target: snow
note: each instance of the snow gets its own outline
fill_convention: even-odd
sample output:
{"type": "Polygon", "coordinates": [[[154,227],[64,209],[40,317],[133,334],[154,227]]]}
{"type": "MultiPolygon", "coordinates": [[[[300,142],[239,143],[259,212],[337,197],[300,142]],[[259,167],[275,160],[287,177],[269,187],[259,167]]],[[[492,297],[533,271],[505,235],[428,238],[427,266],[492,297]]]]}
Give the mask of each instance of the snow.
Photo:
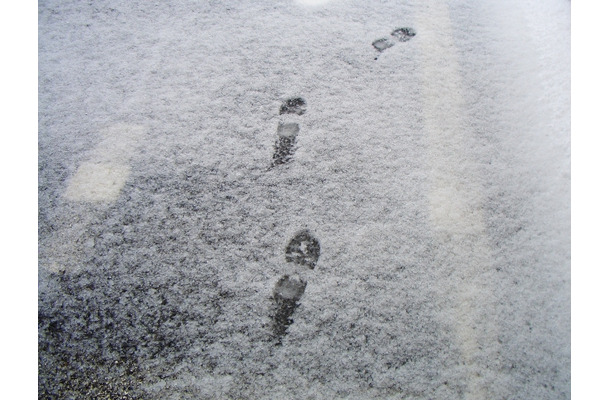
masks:
{"type": "Polygon", "coordinates": [[[117,199],[129,176],[129,167],[124,165],[117,165],[110,163],[100,163],[84,162],[78,169],[65,192],[66,197],[70,200],[77,201],[113,201],[117,199]]]}
{"type": "Polygon", "coordinates": [[[39,391],[49,396],[94,398],[378,398],[570,398],[570,3],[556,0],[503,2],[283,1],[172,2],[40,1],[39,7],[39,391]],[[418,33],[405,41],[392,33],[401,28],[418,33]],[[395,45],[379,49],[373,43],[385,37],[395,45]]]}

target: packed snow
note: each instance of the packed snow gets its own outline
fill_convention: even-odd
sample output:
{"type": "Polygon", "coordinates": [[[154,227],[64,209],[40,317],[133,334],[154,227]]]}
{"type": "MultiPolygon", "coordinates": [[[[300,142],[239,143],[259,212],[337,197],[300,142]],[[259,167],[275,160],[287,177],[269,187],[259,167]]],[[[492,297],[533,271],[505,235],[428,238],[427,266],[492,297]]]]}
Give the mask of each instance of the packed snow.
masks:
{"type": "Polygon", "coordinates": [[[39,398],[178,399],[512,399],[570,399],[570,1],[563,0],[472,1],[256,0],[146,2],[47,0],[39,2],[39,398]]]}

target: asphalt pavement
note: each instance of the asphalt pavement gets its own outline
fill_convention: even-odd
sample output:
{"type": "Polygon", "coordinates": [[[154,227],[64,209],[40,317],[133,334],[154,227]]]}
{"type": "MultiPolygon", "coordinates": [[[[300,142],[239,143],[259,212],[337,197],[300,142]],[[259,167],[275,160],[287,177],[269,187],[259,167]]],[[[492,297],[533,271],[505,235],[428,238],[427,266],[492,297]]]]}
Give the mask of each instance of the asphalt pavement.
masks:
{"type": "Polygon", "coordinates": [[[467,2],[334,1],[116,2],[57,1],[39,1],[39,399],[570,399],[570,3],[566,1],[467,2]]]}

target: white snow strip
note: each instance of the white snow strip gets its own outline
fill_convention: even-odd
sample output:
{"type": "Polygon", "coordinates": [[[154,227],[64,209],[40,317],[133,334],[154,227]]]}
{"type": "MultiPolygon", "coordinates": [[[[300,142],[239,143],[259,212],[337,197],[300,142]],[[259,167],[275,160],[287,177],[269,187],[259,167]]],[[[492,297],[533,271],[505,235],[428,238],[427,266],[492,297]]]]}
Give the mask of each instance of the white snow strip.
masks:
{"type": "Polygon", "coordinates": [[[117,124],[102,132],[104,139],[93,151],[90,159],[82,164],[72,178],[65,193],[66,198],[73,201],[106,202],[112,202],[117,199],[128,178],[130,171],[128,162],[139,141],[144,136],[144,127],[136,125],[117,124]]]}
{"type": "Polygon", "coordinates": [[[90,201],[94,202],[115,201],[118,197],[129,176],[130,169],[128,165],[107,163],[91,162],[84,162],[78,169],[74,176],[73,176],[65,194],[66,198],[73,201],[90,201]]]}
{"type": "Polygon", "coordinates": [[[454,315],[456,339],[467,367],[468,379],[466,399],[488,399],[485,375],[476,364],[477,355],[482,347],[487,353],[497,345],[495,324],[482,316],[481,305],[487,304],[491,294],[479,275],[491,265],[490,249],[485,235],[480,194],[480,184],[468,152],[468,130],[464,118],[466,111],[462,94],[464,90],[458,70],[458,59],[452,39],[451,23],[447,5],[441,1],[429,3],[429,9],[418,17],[418,36],[424,53],[422,69],[424,79],[423,86],[424,117],[430,175],[429,205],[432,225],[439,241],[452,249],[453,256],[451,263],[459,268],[457,281],[453,283],[455,308],[451,311],[454,315]]]}
{"type": "MultiPolygon", "coordinates": [[[[125,124],[120,123],[107,128],[101,132],[103,139],[92,151],[90,157],[82,163],[71,178],[63,196],[70,201],[91,203],[100,206],[107,205],[117,200],[130,175],[130,158],[146,132],[144,126],[125,124]]],[[[83,237],[86,228],[95,217],[91,215],[82,215],[79,219],[66,225],[54,234],[47,248],[48,253],[44,257],[40,264],[44,268],[53,272],[74,272],[79,269],[81,264],[79,260],[83,251],[82,246],[93,247],[93,239],[88,240],[85,244],[77,243],[79,238],[83,237]]]]}

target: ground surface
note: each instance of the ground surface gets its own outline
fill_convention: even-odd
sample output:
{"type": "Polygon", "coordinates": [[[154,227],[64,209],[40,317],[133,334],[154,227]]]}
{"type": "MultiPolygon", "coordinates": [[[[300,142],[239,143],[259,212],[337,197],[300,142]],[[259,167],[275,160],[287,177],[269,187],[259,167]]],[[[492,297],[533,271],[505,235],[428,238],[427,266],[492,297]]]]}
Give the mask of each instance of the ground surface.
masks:
{"type": "Polygon", "coordinates": [[[39,1],[39,398],[176,399],[257,398],[268,399],[404,399],[565,399],[570,397],[570,3],[566,1],[340,1],[177,1],[167,2],[39,1]]]}

